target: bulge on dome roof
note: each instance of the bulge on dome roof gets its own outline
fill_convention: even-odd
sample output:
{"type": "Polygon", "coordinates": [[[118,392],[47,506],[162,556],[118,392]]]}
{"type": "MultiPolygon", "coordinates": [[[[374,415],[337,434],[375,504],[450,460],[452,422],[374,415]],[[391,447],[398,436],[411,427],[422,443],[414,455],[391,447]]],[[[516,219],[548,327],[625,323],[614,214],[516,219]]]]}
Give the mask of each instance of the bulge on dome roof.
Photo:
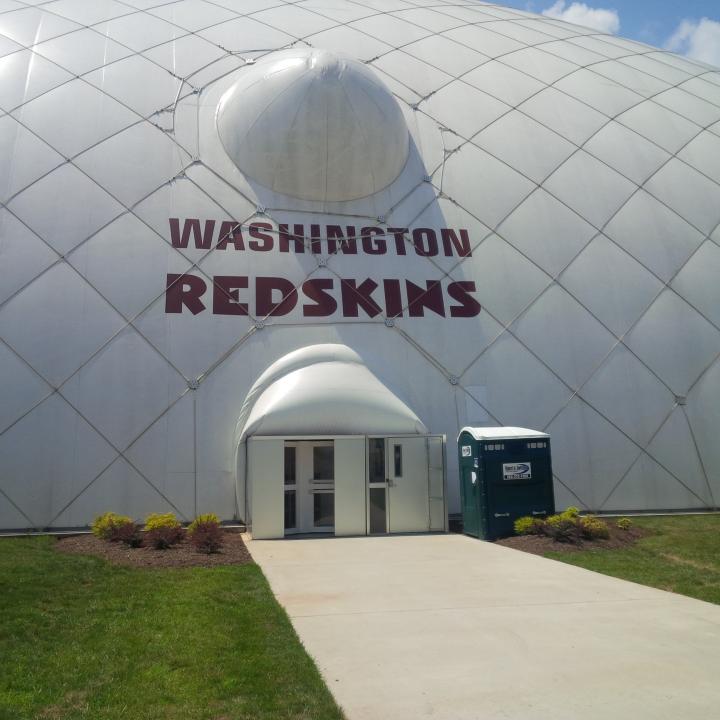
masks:
{"type": "Polygon", "coordinates": [[[358,61],[325,50],[299,49],[276,53],[244,69],[236,82],[223,96],[218,107],[216,119],[219,136],[229,157],[246,176],[277,192],[301,199],[319,201],[347,201],[372,195],[392,183],[400,174],[408,158],[409,136],[402,112],[392,94],[373,72],[358,61]]]}

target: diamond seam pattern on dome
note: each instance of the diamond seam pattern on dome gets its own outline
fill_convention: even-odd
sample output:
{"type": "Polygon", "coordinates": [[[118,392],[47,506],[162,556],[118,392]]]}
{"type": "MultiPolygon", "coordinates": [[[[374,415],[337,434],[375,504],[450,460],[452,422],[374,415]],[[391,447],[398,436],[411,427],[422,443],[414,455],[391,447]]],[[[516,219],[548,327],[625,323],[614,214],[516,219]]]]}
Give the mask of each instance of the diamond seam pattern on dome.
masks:
{"type": "MultiPolygon", "coordinates": [[[[433,363],[433,365],[437,367],[442,373],[447,375],[447,369],[437,363],[433,358],[432,354],[428,350],[422,349],[414,343],[416,341],[412,341],[410,336],[406,334],[403,330],[397,327],[394,327],[395,331],[399,333],[401,336],[405,337],[406,341],[410,342],[416,349],[424,355],[433,363]]],[[[205,378],[210,372],[211,372],[225,359],[230,356],[230,354],[236,350],[248,336],[254,332],[253,328],[250,331],[238,339],[238,344],[233,348],[222,358],[218,361],[215,362],[208,370],[204,375],[205,378]]],[[[215,247],[211,247],[213,248],[210,248],[207,254],[206,254],[200,259],[195,263],[193,263],[192,267],[196,267],[197,269],[201,270],[200,265],[203,261],[204,260],[214,251],[215,247]]],[[[695,381],[694,380],[693,386],[698,383],[700,379],[718,360],[717,356],[695,381]]],[[[685,264],[679,269],[678,270],[673,277],[669,279],[667,283],[663,282],[663,284],[667,287],[669,287],[670,283],[675,276],[683,269],[694,255],[694,252],[687,260],[685,264]]],[[[548,34],[548,40],[538,44],[543,44],[551,42],[558,42],[557,37],[556,37],[552,35],[548,34]]],[[[252,317],[250,318],[254,321],[268,323],[270,317],[269,315],[264,318],[261,319],[252,317]]],[[[460,262],[459,262],[457,266],[453,268],[448,272],[443,275],[443,277],[452,277],[451,273],[455,271],[462,261],[460,262]]],[[[248,223],[248,222],[253,218],[249,217],[243,221],[239,223],[238,224],[239,227],[246,227],[248,223]]],[[[443,183],[442,176],[441,176],[439,189],[436,186],[436,191],[440,194],[444,193],[443,192],[443,183]]],[[[494,19],[481,21],[477,24],[481,25],[485,23],[491,22],[496,23],[498,22],[498,18],[492,18],[494,19]]],[[[521,250],[517,248],[514,248],[519,252],[530,262],[537,266],[537,264],[530,258],[523,254],[521,250]]],[[[623,477],[623,479],[628,475],[637,461],[637,458],[628,469],[623,477]]],[[[707,73],[707,71],[703,71],[703,69],[699,67],[698,68],[698,75],[695,77],[698,77],[702,75],[707,73]]],[[[145,12],[146,11],[141,10],[138,10],[128,13],[128,15],[137,14],[141,14],[145,12]]],[[[506,327],[504,323],[500,324],[505,328],[505,332],[510,332],[509,327],[512,323],[513,322],[509,322],[506,327]]],[[[582,33],[578,32],[578,36],[584,35],[593,36],[597,36],[597,34],[595,33],[582,33]]],[[[184,175],[184,171],[189,167],[189,163],[179,172],[179,176],[183,176],[184,175]]],[[[122,458],[127,460],[123,455],[123,451],[118,451],[118,455],[116,457],[116,461],[118,458],[122,458]]],[[[133,329],[134,332],[137,332],[142,335],[132,324],[132,320],[128,324],[129,327],[133,329]]],[[[123,205],[127,211],[128,212],[132,213],[136,218],[138,216],[131,210],[133,209],[126,207],[128,206],[123,205]]],[[[507,215],[506,217],[510,217],[520,203],[517,204],[507,215]]],[[[347,23],[338,23],[333,27],[337,27],[345,25],[350,25],[351,23],[349,22],[347,23]]],[[[266,216],[270,218],[272,217],[272,209],[268,209],[266,216]]],[[[177,105],[177,102],[180,97],[182,90],[183,83],[178,94],[175,105],[177,105]]],[[[638,456],[638,458],[642,456],[646,451],[645,448],[641,448],[641,452],[638,456]]],[[[169,363],[171,367],[175,367],[171,365],[169,360],[161,353],[160,354],[164,359],[165,361],[169,363]]],[[[579,250],[578,254],[591,242],[593,238],[591,238],[589,242],[579,250]]],[[[191,179],[186,177],[181,180],[182,181],[186,181],[195,182],[191,179]]],[[[507,20],[503,18],[499,22],[514,22],[511,20],[507,19],[507,20]]],[[[445,160],[442,164],[442,169],[444,170],[445,161],[450,157],[452,156],[450,155],[445,158],[445,160]]],[[[304,241],[309,244],[312,240],[309,238],[304,238],[304,241]]],[[[370,17],[375,17],[375,16],[383,14],[384,13],[379,13],[375,12],[372,16],[371,14],[370,17]]],[[[135,317],[139,317],[147,308],[144,308],[146,309],[140,311],[135,317]]],[[[58,258],[57,262],[60,263],[64,262],[64,260],[61,256],[61,258],[58,258]]],[[[518,13],[514,16],[521,18],[525,15],[518,13]]],[[[699,132],[698,134],[702,133],[704,129],[699,126],[698,125],[699,132]]],[[[151,227],[141,218],[137,218],[142,222],[149,227],[151,227]]],[[[600,231],[607,225],[606,221],[601,228],[596,228],[600,231]]],[[[478,243],[477,243],[476,247],[486,239],[489,235],[484,238],[478,243]]],[[[472,26],[473,23],[467,23],[467,24],[462,27],[467,27],[472,26]]],[[[167,408],[161,415],[160,417],[169,411],[170,408],[167,408]]],[[[500,227],[502,224],[502,219],[500,222],[496,224],[496,227],[500,227]]],[[[241,14],[236,14],[238,18],[239,17],[244,17],[247,15],[241,14]]],[[[622,337],[618,340],[618,344],[624,344],[622,341],[622,337]]],[[[422,183],[419,179],[418,184],[416,187],[421,187],[422,183]]],[[[665,421],[663,421],[663,425],[660,426],[655,434],[660,431],[660,430],[664,424],[665,421]]],[[[471,139],[472,138],[469,138],[465,141],[471,144],[472,144],[471,139]]],[[[541,268],[538,268],[542,271],[541,272],[547,275],[547,272],[541,268]]],[[[169,407],[173,407],[179,400],[179,398],[178,399],[169,407]]],[[[94,236],[92,235],[88,238],[83,239],[83,243],[84,242],[94,236]]],[[[535,354],[526,347],[525,349],[533,355],[535,354]]],[[[424,4],[421,3],[416,6],[420,7],[424,7],[424,4]]],[[[153,232],[159,235],[155,229],[151,228],[152,232],[153,232]]],[[[502,420],[499,418],[492,418],[498,422],[502,420]]],[[[657,52],[657,51],[651,48],[650,52],[658,53],[657,52]]],[[[196,185],[198,188],[204,192],[203,188],[198,185],[196,185]]],[[[491,10],[493,6],[487,6],[487,10],[491,10]]],[[[548,25],[556,25],[556,23],[552,23],[548,21],[548,25]]],[[[564,383],[565,382],[562,378],[558,376],[559,380],[564,383]]],[[[103,186],[95,180],[92,181],[96,182],[101,188],[103,186]]],[[[477,361],[477,357],[471,364],[468,368],[477,361]]],[[[472,215],[472,213],[466,208],[464,208],[468,213],[472,215]]],[[[538,299],[536,298],[530,302],[530,305],[538,299]]],[[[146,337],[145,341],[149,343],[153,348],[154,346],[148,341],[146,337]]],[[[247,16],[250,17],[254,14],[252,13],[248,13],[247,16]]],[[[568,265],[568,267],[574,258],[571,258],[570,262],[566,265],[568,265]]],[[[147,197],[152,194],[153,190],[146,196],[144,197],[147,197]]],[[[0,305],[2,308],[7,300],[1,304],[0,305]]],[[[7,497],[5,493],[4,493],[1,488],[0,490],[3,494],[3,495],[7,497]]],[[[487,30],[492,32],[496,32],[495,28],[492,30],[487,30]]],[[[119,131],[113,135],[118,134],[124,130],[124,127],[123,130],[119,131]]],[[[637,191],[637,187],[644,187],[644,183],[642,186],[637,186],[635,192],[637,191]]],[[[454,202],[459,205],[456,200],[453,199],[452,202],[454,202]]],[[[644,102],[647,100],[643,99],[642,98],[640,102],[644,102]]],[[[673,208],[669,208],[671,211],[676,212],[673,208]]],[[[708,234],[705,236],[708,237],[712,234],[712,232],[708,234]]],[[[399,48],[392,48],[393,52],[399,48]]],[[[686,78],[681,82],[686,82],[688,78],[686,78]]],[[[511,106],[510,111],[511,111],[518,108],[512,108],[511,106]]],[[[502,235],[498,233],[498,237],[502,238],[502,235]]],[[[432,264],[432,259],[428,257],[428,259],[432,264]]],[[[198,31],[194,31],[196,32],[189,33],[187,34],[191,35],[198,31]]],[[[534,187],[536,187],[539,185],[535,182],[534,187]]],[[[131,442],[136,442],[138,438],[134,438],[136,439],[131,442]]],[[[478,220],[482,222],[482,218],[478,218],[478,220]]],[[[702,313],[698,313],[703,317],[705,317],[702,313]]],[[[435,90],[431,95],[438,91],[439,90],[435,90]]],[[[545,87],[549,87],[553,85],[546,85],[548,86],[543,86],[545,87]]],[[[75,408],[73,409],[77,412],[80,412],[75,408]]],[[[19,508],[16,508],[21,512],[23,511],[19,508]]],[[[509,12],[512,16],[512,11],[506,11],[509,12]]],[[[174,138],[170,136],[173,141],[175,142],[174,138]]],[[[10,500],[11,504],[16,505],[11,501],[13,500],[10,500]]],[[[403,11],[398,11],[399,15],[403,11]]],[[[509,243],[511,247],[515,247],[510,243],[509,243]]],[[[31,283],[35,281],[30,281],[31,282],[27,284],[30,285],[31,283]]],[[[158,296],[158,297],[162,297],[162,293],[158,296]]],[[[158,352],[159,352],[156,347],[155,349],[157,353],[158,352]]],[[[519,342],[522,342],[517,339],[516,337],[515,339],[519,342]]],[[[164,237],[163,239],[166,243],[167,242],[164,237]]],[[[219,22],[218,25],[222,24],[222,22],[219,22]]],[[[141,53],[135,53],[134,54],[138,55],[141,53]]],[[[84,148],[86,149],[81,152],[83,152],[89,148],[84,148]]],[[[625,50],[628,48],[623,48],[621,49],[625,50]]],[[[627,252],[627,251],[623,249],[623,252],[627,252]]],[[[700,457],[701,463],[702,461],[702,457],[700,457]]],[[[436,12],[439,9],[435,8],[436,12]]],[[[580,69],[580,66],[578,66],[577,69],[580,69]]],[[[647,445],[651,444],[648,441],[647,445]]],[[[528,47],[533,47],[530,45],[528,45],[528,47]]],[[[450,81],[454,83],[455,80],[450,81]]],[[[577,146],[579,148],[578,149],[583,146],[577,146]]],[[[581,302],[580,305],[584,307],[581,302]]],[[[382,321],[383,317],[379,319],[382,321]]],[[[461,385],[461,389],[464,390],[464,387],[463,389],[461,385]]],[[[186,393],[182,393],[184,394],[180,396],[181,397],[186,393]]],[[[452,6],[450,6],[450,9],[452,9],[452,6]]],[[[392,14],[392,12],[391,12],[387,14],[392,14]]],[[[127,15],[123,15],[124,18],[127,15]]],[[[301,38],[297,38],[298,41],[301,38]]],[[[673,157],[677,157],[677,153],[676,155],[673,157]]],[[[169,181],[172,178],[168,178],[169,181]]],[[[538,186],[542,186],[542,182],[541,184],[538,186]]],[[[685,220],[689,222],[689,219],[685,220]]],[[[332,273],[332,268],[330,268],[330,269],[332,273]]],[[[575,392],[579,392],[579,390],[577,391],[573,391],[575,392]]],[[[142,120],[138,122],[143,122],[142,120]]],[[[509,165],[508,167],[513,167],[509,165]]],[[[512,168],[516,170],[518,169],[514,168],[512,168]]],[[[507,241],[503,239],[506,243],[507,241]]],[[[575,298],[575,299],[577,303],[577,299],[575,298]]],[[[652,302],[651,304],[648,308],[652,305],[652,302]]],[[[153,421],[154,423],[157,419],[153,421]]],[[[105,142],[103,141],[105,140],[101,141],[100,142],[105,142]]],[[[542,363],[542,360],[539,361],[542,363]]],[[[480,6],[478,7],[482,7],[484,6],[480,6]]],[[[712,178],[708,179],[712,180],[712,178]]],[[[717,184],[714,180],[715,184],[717,184]]],[[[525,199],[523,196],[523,200],[525,199]]],[[[74,251],[76,248],[72,250],[74,251]]],[[[553,280],[553,278],[549,279],[553,280]]],[[[12,295],[10,299],[13,297],[12,295]]],[[[272,324],[271,322],[268,324],[272,324]]],[[[135,468],[138,472],[137,468],[135,468]]],[[[147,482],[147,478],[145,478],[146,480],[147,482]]],[[[407,22],[407,19],[406,21],[403,22],[407,22]]],[[[74,32],[74,29],[73,31],[70,32],[74,32]]],[[[695,310],[697,311],[696,307],[695,310]]],[[[450,5],[450,3],[447,4],[450,5]]],[[[522,112],[522,110],[519,111],[522,112]]],[[[634,129],[633,132],[635,132],[634,129]]],[[[575,145],[574,142],[573,145],[575,145]]],[[[231,217],[231,215],[228,216],[231,217]]],[[[207,274],[206,277],[208,277],[207,274]]],[[[27,287],[27,285],[26,286],[23,287],[27,287]]],[[[610,422],[609,419],[608,422],[610,422]]],[[[115,460],[112,461],[115,462],[115,460]]],[[[562,42],[564,41],[559,41],[562,42]]],[[[615,43],[610,43],[613,44],[615,43]]],[[[398,46],[401,47],[403,46],[398,46]]],[[[630,56],[632,55],[627,55],[630,56]]],[[[422,98],[425,99],[427,98],[422,98]]],[[[715,120],[713,123],[714,124],[715,120]]],[[[505,219],[504,217],[503,220],[505,219]]],[[[64,507],[63,510],[65,509],[64,507]]]]}

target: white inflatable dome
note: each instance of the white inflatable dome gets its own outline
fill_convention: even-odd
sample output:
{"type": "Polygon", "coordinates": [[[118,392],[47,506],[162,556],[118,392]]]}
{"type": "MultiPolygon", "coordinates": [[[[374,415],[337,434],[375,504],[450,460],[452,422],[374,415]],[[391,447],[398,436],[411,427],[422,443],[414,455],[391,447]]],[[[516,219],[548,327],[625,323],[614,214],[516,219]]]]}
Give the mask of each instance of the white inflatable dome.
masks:
{"type": "Polygon", "coordinates": [[[279,359],[307,347],[334,343],[352,349],[372,376],[432,434],[447,434],[449,511],[459,511],[454,439],[462,426],[520,426],[551,434],[558,506],[571,504],[596,511],[715,508],[720,490],[720,71],[651,47],[495,4],[414,0],[306,0],[296,3],[230,0],[60,0],[35,6],[5,1],[0,9],[0,443],[0,528],[77,527],[109,509],[139,517],[152,510],[171,510],[186,519],[206,510],[237,519],[237,421],[252,385],[279,359]]]}

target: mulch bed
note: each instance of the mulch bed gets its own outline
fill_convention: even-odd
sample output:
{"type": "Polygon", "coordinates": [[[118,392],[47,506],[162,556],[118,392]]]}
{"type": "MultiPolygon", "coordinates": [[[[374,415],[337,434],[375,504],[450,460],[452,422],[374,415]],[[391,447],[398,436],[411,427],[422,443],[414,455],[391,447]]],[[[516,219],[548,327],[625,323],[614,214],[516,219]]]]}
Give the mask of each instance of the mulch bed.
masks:
{"type": "Polygon", "coordinates": [[[621,530],[612,521],[608,521],[610,537],[604,540],[584,540],[576,544],[572,543],[562,543],[545,536],[528,535],[505,538],[495,542],[499,545],[539,555],[544,555],[549,552],[563,552],[570,553],[591,550],[617,550],[632,546],[641,538],[649,534],[646,530],[633,526],[628,530],[621,530]]]}
{"type": "Polygon", "coordinates": [[[73,535],[58,538],[55,546],[58,551],[71,554],[91,555],[96,556],[118,565],[158,568],[179,567],[212,567],[221,565],[244,564],[253,562],[243,540],[240,531],[224,530],[224,545],[218,553],[208,554],[198,552],[192,544],[186,540],[166,550],[157,550],[151,547],[131,548],[122,543],[111,543],[100,539],[91,534],[73,535]]]}

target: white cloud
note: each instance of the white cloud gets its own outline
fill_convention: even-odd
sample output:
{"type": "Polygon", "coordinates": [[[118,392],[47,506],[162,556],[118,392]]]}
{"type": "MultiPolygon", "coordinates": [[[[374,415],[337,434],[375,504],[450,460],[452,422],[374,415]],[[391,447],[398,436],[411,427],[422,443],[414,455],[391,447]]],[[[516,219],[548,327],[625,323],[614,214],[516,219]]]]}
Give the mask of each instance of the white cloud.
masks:
{"type": "Polygon", "coordinates": [[[591,28],[605,33],[616,34],[620,27],[620,20],[617,10],[598,8],[592,8],[581,2],[573,2],[568,6],[565,0],[557,0],[555,4],[543,11],[542,15],[591,28]]]}
{"type": "Polygon", "coordinates": [[[665,45],[666,49],[683,54],[692,59],[720,67],[720,22],[705,18],[698,21],[686,19],[682,21],[665,45]]]}

